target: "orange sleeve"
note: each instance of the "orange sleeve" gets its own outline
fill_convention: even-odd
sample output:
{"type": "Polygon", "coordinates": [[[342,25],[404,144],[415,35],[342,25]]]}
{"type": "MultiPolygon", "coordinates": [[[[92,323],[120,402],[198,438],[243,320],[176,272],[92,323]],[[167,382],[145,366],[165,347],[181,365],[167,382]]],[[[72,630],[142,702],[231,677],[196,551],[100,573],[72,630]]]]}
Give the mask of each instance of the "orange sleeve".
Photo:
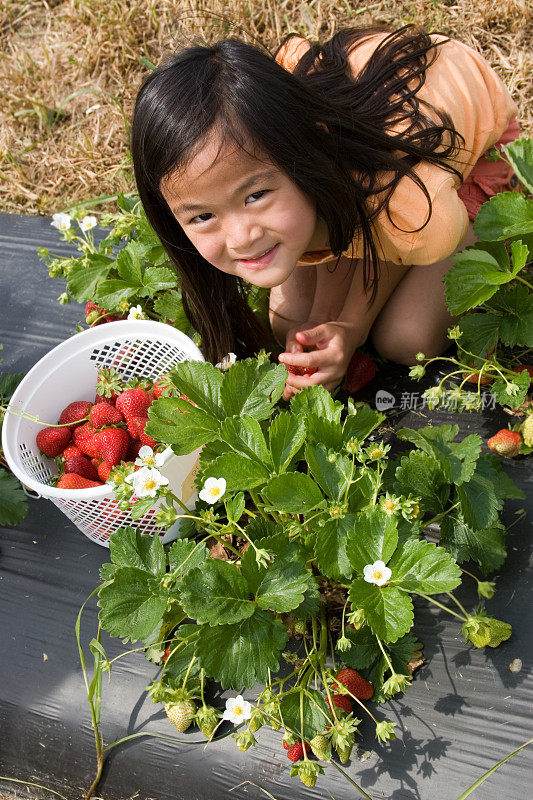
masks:
{"type": "Polygon", "coordinates": [[[277,54],[275,60],[289,72],[293,72],[300,59],[310,48],[310,44],[307,39],[295,35],[286,41],[277,54]]]}

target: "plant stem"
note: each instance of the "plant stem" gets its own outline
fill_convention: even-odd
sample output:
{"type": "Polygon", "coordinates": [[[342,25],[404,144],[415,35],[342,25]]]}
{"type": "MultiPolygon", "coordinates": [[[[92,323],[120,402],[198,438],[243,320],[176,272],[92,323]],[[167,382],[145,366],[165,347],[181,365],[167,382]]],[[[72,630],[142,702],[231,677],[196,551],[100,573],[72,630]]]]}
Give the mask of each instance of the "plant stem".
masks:
{"type": "Polygon", "coordinates": [[[460,796],[457,800],[464,800],[490,776],[494,772],[509,759],[513,757],[524,748],[533,742],[533,738],[528,740],[506,756],[485,773],[460,796]]]}
{"type": "MultiPolygon", "coordinates": [[[[351,777],[332,760],[328,763],[330,763],[336,770],[340,772],[347,781],[355,787],[366,800],[373,800],[373,798],[364,791],[351,777]]],[[[461,800],[461,798],[458,799],[461,800]]]]}
{"type": "Polygon", "coordinates": [[[260,506],[260,501],[259,497],[257,493],[250,489],[248,491],[250,495],[259,514],[265,519],[269,519],[268,515],[264,511],[260,506]]]}
{"type": "Polygon", "coordinates": [[[462,605],[455,597],[451,592],[446,592],[446,593],[456,604],[464,614],[468,617],[470,616],[466,610],[462,605]]]}
{"type": "Polygon", "coordinates": [[[521,282],[526,285],[529,289],[533,290],[533,285],[523,278],[522,278],[517,275],[516,277],[515,275],[515,279],[521,282]]]}
{"type": "Polygon", "coordinates": [[[376,639],[386,661],[393,675],[397,675],[396,674],[389,657],[386,652],[381,641],[377,636],[376,639]]]}
{"type": "Polygon", "coordinates": [[[430,521],[424,522],[423,527],[427,527],[432,524],[441,519],[449,513],[460,505],[460,502],[458,502],[452,506],[434,517],[430,521]]]}
{"type": "Polygon", "coordinates": [[[418,591],[419,596],[423,598],[436,605],[450,614],[454,616],[463,621],[467,621],[467,617],[463,617],[445,606],[439,602],[432,598],[418,591]]]}

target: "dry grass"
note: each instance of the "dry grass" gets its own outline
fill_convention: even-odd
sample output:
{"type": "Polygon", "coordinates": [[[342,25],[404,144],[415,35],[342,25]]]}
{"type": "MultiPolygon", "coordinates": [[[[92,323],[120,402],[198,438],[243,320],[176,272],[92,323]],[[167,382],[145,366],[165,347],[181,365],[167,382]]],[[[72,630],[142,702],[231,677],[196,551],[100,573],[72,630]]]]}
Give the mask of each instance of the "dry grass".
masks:
{"type": "Polygon", "coordinates": [[[520,121],[525,132],[533,134],[533,55],[530,44],[533,37],[533,9],[529,0],[385,0],[365,3],[353,0],[233,0],[16,0],[0,0],[0,77],[4,98],[0,112],[0,211],[51,214],[70,203],[134,188],[127,150],[127,126],[137,88],[148,69],[142,59],[158,64],[165,54],[202,36],[208,43],[232,34],[249,41],[261,41],[272,50],[289,30],[326,40],[341,26],[386,21],[398,26],[412,21],[461,39],[481,52],[506,82],[521,110],[520,121]]]}

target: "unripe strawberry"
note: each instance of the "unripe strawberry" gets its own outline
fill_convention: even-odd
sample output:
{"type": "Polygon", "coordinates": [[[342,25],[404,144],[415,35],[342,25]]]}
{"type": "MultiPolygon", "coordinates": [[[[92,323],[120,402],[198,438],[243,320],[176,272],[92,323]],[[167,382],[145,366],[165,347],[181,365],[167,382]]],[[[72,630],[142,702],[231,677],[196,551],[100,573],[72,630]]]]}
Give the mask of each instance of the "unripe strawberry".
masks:
{"type": "Polygon", "coordinates": [[[195,721],[203,735],[209,740],[211,739],[220,721],[221,713],[217,708],[210,706],[201,706],[196,713],[195,721]]]}
{"type": "Polygon", "coordinates": [[[190,700],[181,700],[177,702],[170,702],[165,705],[165,711],[169,720],[176,728],[179,733],[185,732],[190,726],[195,716],[196,710],[196,705],[194,701],[190,700]]]}
{"type": "Polygon", "coordinates": [[[506,429],[502,429],[488,440],[487,444],[490,449],[505,457],[511,458],[516,456],[518,454],[520,445],[522,440],[520,433],[506,429]]]}
{"type": "Polygon", "coordinates": [[[336,749],[339,757],[340,762],[344,764],[349,760],[353,747],[354,742],[353,741],[345,746],[337,745],[336,749]]]}
{"type": "Polygon", "coordinates": [[[529,447],[533,447],[533,414],[529,414],[525,420],[522,424],[521,429],[522,434],[524,443],[529,447]]]}
{"type": "Polygon", "coordinates": [[[317,774],[316,763],[308,762],[303,763],[305,764],[300,765],[298,770],[298,774],[302,783],[307,787],[311,788],[316,785],[317,778],[317,774]]]}
{"type": "Polygon", "coordinates": [[[373,686],[355,670],[350,668],[345,668],[340,670],[337,676],[337,680],[348,689],[351,694],[357,698],[362,700],[366,700],[371,698],[373,694],[373,686]]]}
{"type": "Polygon", "coordinates": [[[313,753],[319,760],[329,760],[331,756],[331,746],[328,737],[323,734],[317,734],[309,743],[313,753]]]}

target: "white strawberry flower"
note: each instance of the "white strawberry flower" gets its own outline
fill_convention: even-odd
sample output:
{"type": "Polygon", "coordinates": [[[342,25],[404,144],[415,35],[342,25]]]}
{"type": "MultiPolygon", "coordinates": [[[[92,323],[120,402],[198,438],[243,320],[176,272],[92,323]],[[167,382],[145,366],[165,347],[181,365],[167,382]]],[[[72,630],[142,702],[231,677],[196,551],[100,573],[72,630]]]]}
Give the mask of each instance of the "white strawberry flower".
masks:
{"type": "Polygon", "coordinates": [[[157,469],[145,466],[137,471],[126,477],[125,481],[133,485],[134,494],[139,498],[150,497],[154,498],[159,488],[168,484],[168,479],[161,474],[157,469]]]}
{"type": "Polygon", "coordinates": [[[151,447],[145,445],[139,449],[138,455],[135,461],[135,465],[142,467],[148,467],[150,468],[163,466],[164,461],[164,457],[162,453],[155,453],[151,447]]]}
{"type": "Polygon", "coordinates": [[[140,304],[129,308],[128,319],[131,320],[145,320],[146,317],[140,304]]]}
{"type": "Polygon", "coordinates": [[[387,582],[390,578],[392,573],[390,568],[386,566],[382,560],[378,560],[371,564],[367,564],[364,568],[363,573],[365,581],[371,583],[381,586],[387,582]]]}
{"type": "Polygon", "coordinates": [[[208,477],[199,493],[199,498],[209,503],[213,503],[220,499],[225,492],[226,488],[226,480],[223,478],[208,477]]]}
{"type": "Polygon", "coordinates": [[[228,720],[236,725],[249,719],[252,714],[252,709],[251,705],[248,701],[244,700],[242,695],[226,699],[226,707],[222,719],[224,720],[228,720]]]}
{"type": "Polygon", "coordinates": [[[225,371],[231,367],[232,365],[236,363],[237,359],[236,355],[233,353],[228,353],[222,360],[222,361],[217,363],[215,366],[223,371],[225,371]]]}
{"type": "Polygon", "coordinates": [[[95,227],[96,227],[97,223],[97,219],[95,216],[87,215],[78,223],[81,230],[83,232],[90,230],[95,227]]]}
{"type": "Polygon", "coordinates": [[[51,225],[57,229],[61,231],[65,231],[70,228],[72,218],[69,214],[65,213],[57,213],[53,215],[51,225]]]}

